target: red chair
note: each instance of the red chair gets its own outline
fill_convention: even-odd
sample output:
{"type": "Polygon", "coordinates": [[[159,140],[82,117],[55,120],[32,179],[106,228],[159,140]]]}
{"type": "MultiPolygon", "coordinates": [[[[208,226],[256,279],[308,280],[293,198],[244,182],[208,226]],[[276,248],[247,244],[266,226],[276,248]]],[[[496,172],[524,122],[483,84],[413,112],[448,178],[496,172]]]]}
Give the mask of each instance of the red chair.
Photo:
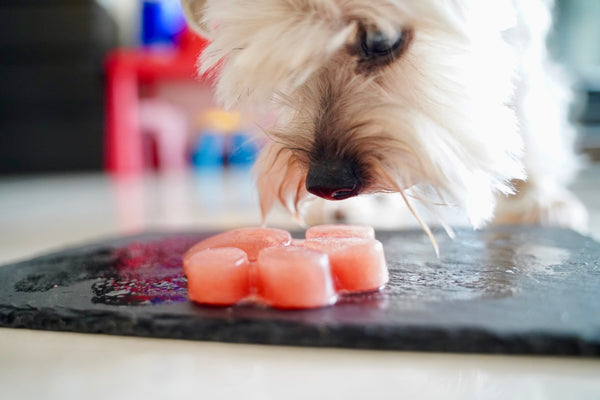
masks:
{"type": "Polygon", "coordinates": [[[196,65],[198,56],[209,43],[187,29],[180,38],[179,45],[176,50],[134,49],[119,49],[109,54],[106,63],[107,80],[106,85],[105,163],[105,170],[114,173],[136,173],[143,172],[145,168],[142,133],[140,118],[140,88],[144,85],[151,85],[161,80],[188,80],[192,81],[205,80],[206,76],[198,78],[196,65]]]}

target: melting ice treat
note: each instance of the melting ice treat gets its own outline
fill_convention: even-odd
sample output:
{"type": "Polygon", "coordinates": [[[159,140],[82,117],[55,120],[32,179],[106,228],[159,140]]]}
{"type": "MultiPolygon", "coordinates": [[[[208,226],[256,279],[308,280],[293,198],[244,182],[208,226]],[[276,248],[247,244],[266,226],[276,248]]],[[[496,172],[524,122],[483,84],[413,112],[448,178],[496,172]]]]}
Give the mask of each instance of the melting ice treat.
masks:
{"type": "Polygon", "coordinates": [[[198,303],[214,305],[232,305],[242,302],[252,302],[278,308],[291,309],[317,308],[334,304],[338,294],[374,291],[383,287],[389,280],[382,244],[376,240],[372,227],[345,225],[324,225],[311,228],[306,232],[306,239],[291,239],[289,232],[275,229],[255,228],[240,229],[213,236],[196,244],[184,256],[183,265],[188,281],[189,299],[198,303]]]}
{"type": "Polygon", "coordinates": [[[378,290],[388,282],[389,278],[382,243],[374,239],[352,238],[323,238],[319,239],[306,239],[305,247],[325,252],[329,257],[333,275],[336,282],[336,289],[345,292],[361,292],[378,290]]]}
{"type": "Polygon", "coordinates": [[[184,263],[184,272],[188,279],[188,295],[190,300],[200,303],[218,305],[231,305],[241,301],[250,295],[250,265],[247,254],[243,250],[236,248],[217,248],[197,251],[189,255],[184,263]]]}
{"type": "Polygon", "coordinates": [[[329,258],[324,253],[306,248],[288,246],[267,248],[260,253],[257,264],[258,278],[258,296],[264,303],[277,308],[316,308],[335,303],[337,297],[332,280],[329,258]]]}

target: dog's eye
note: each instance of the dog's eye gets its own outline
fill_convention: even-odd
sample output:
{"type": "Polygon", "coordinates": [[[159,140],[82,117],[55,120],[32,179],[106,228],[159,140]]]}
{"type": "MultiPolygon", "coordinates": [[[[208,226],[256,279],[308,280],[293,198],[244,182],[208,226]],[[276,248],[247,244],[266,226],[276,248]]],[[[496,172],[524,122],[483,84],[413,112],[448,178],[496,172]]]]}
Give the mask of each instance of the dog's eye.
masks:
{"type": "Polygon", "coordinates": [[[360,37],[359,54],[362,60],[367,61],[371,61],[381,59],[386,59],[390,61],[401,55],[406,48],[411,37],[411,30],[402,30],[397,32],[394,36],[390,37],[377,30],[362,30],[360,37]]]}

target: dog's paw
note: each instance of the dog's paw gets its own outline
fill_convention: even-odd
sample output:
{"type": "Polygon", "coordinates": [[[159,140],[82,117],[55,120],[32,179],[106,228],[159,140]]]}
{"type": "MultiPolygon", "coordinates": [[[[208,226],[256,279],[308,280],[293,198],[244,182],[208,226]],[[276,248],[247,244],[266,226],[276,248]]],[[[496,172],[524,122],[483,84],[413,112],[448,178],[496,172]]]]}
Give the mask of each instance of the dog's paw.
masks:
{"type": "Polygon", "coordinates": [[[527,185],[516,195],[502,200],[497,206],[494,224],[524,224],[533,225],[554,226],[572,229],[584,233],[588,231],[588,213],[585,207],[575,195],[566,188],[558,187],[539,187],[533,188],[527,185]]]}

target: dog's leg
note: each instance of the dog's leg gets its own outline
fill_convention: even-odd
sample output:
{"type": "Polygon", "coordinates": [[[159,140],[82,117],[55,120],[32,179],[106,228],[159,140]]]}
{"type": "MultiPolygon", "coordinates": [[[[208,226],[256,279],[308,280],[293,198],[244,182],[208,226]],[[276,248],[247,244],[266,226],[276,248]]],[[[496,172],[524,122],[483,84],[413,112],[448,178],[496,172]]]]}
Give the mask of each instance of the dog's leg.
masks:
{"type": "Polygon", "coordinates": [[[508,41],[516,49],[519,62],[515,86],[516,90],[514,103],[524,143],[524,164],[528,177],[526,182],[516,182],[517,195],[500,199],[496,212],[495,223],[520,223],[559,226],[585,231],[587,223],[587,213],[585,207],[567,187],[579,168],[581,160],[575,155],[575,132],[568,122],[568,109],[570,94],[565,81],[560,75],[558,68],[548,60],[545,41],[550,21],[550,12],[542,1],[533,0],[525,2],[516,2],[519,21],[516,29],[508,35],[508,41]]]}
{"type": "Polygon", "coordinates": [[[556,226],[574,229],[581,232],[587,232],[588,215],[586,209],[576,196],[564,186],[550,179],[544,182],[534,181],[522,182],[517,185],[519,193],[506,199],[500,200],[494,222],[496,224],[526,224],[550,226],[556,226]]]}

